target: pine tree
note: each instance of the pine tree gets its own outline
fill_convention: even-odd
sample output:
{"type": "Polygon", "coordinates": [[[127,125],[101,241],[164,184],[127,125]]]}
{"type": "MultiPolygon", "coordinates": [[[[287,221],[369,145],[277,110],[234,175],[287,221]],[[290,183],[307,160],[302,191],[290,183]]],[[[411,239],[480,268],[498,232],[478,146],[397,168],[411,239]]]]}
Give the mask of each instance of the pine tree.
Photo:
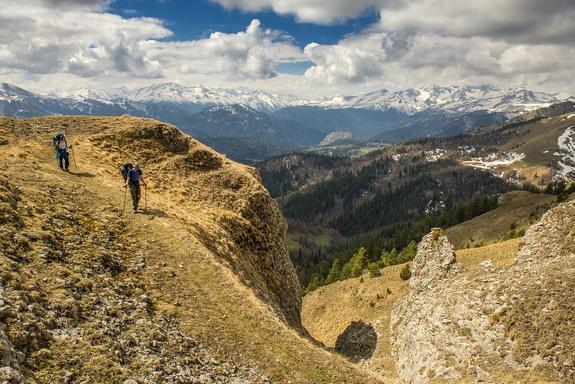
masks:
{"type": "Polygon", "coordinates": [[[327,284],[331,284],[341,279],[342,270],[341,266],[341,262],[339,258],[336,258],[334,261],[326,279],[324,283],[327,285],[327,284]]]}
{"type": "Polygon", "coordinates": [[[385,248],[382,252],[380,261],[383,268],[388,266],[397,264],[397,252],[396,248],[394,248],[390,251],[386,251],[385,248]]]}
{"type": "Polygon", "coordinates": [[[352,277],[352,260],[349,260],[342,268],[342,270],[340,276],[340,280],[343,280],[348,279],[352,277]]]}
{"type": "Polygon", "coordinates": [[[412,260],[415,258],[417,251],[417,245],[415,241],[412,241],[400,252],[399,257],[399,263],[412,260]]]}
{"type": "Polygon", "coordinates": [[[308,285],[306,289],[306,292],[310,292],[320,287],[320,280],[317,274],[316,273],[308,285]]]}
{"type": "Polygon", "coordinates": [[[360,247],[358,251],[354,255],[352,258],[352,267],[351,271],[352,277],[357,277],[361,276],[365,267],[366,263],[366,250],[364,247],[360,247]]]}

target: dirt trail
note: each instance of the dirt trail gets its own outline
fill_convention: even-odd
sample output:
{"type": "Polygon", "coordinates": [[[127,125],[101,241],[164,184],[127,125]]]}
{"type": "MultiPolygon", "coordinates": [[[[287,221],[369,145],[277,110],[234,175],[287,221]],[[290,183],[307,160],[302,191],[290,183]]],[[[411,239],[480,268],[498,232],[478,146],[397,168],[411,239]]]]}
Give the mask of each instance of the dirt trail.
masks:
{"type": "Polygon", "coordinates": [[[129,379],[142,383],[165,382],[221,382],[364,383],[377,381],[368,374],[314,346],[291,329],[235,274],[226,261],[214,257],[214,253],[198,235],[198,228],[219,212],[207,203],[194,211],[180,209],[175,199],[156,186],[162,182],[149,173],[148,213],[133,215],[128,197],[125,215],[121,211],[124,194],[121,177],[116,169],[117,161],[84,139],[81,132],[72,136],[78,169],[71,163],[71,173],[58,169],[50,147],[51,132],[47,130],[30,140],[23,131],[7,145],[0,146],[0,155],[3,160],[0,179],[11,220],[2,226],[3,250],[0,260],[0,304],[7,303],[13,310],[1,319],[6,325],[0,332],[10,342],[3,355],[12,357],[0,377],[16,384],[21,374],[32,382],[92,382],[121,383],[129,379]]]}

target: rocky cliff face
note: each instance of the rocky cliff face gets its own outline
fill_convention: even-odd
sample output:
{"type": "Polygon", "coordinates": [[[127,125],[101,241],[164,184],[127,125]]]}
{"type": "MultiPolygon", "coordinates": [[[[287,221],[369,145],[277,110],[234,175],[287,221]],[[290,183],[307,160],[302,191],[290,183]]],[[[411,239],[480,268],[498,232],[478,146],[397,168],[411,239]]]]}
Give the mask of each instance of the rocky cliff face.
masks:
{"type": "Polygon", "coordinates": [[[447,239],[438,228],[423,238],[414,261],[410,292],[396,303],[392,311],[391,328],[393,346],[400,378],[409,383],[427,383],[439,381],[471,382],[479,379],[510,383],[520,379],[529,380],[534,377],[568,383],[575,381],[575,336],[568,330],[575,322],[575,270],[573,266],[575,259],[575,201],[561,205],[547,212],[539,223],[528,229],[518,253],[515,265],[507,269],[494,269],[488,261],[467,272],[457,264],[453,250],[447,239]]]}

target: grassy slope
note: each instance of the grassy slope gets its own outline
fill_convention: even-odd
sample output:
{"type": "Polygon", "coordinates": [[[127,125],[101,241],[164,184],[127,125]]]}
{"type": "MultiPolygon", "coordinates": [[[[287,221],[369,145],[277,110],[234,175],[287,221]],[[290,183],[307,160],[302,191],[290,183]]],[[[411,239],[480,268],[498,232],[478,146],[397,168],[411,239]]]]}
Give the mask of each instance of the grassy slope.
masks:
{"type": "Polygon", "coordinates": [[[510,233],[512,225],[516,225],[515,231],[517,232],[526,228],[538,219],[546,211],[545,207],[549,207],[557,199],[552,195],[538,194],[522,191],[514,191],[503,195],[500,199],[500,207],[467,221],[447,229],[446,234],[454,246],[458,249],[478,245],[484,245],[503,240],[510,233]]]}
{"type": "MultiPolygon", "coordinates": [[[[378,345],[368,364],[369,368],[378,373],[385,382],[395,382],[396,378],[395,374],[394,361],[391,355],[391,345],[389,339],[389,326],[392,304],[408,292],[408,282],[400,279],[399,274],[404,265],[400,265],[385,268],[381,270],[382,276],[371,279],[368,274],[364,274],[362,278],[356,278],[338,282],[318,289],[304,296],[302,315],[303,324],[313,336],[327,345],[333,347],[337,338],[352,321],[362,320],[366,322],[377,321],[378,345]]],[[[457,251],[458,260],[468,269],[473,268],[485,259],[490,259],[495,267],[504,267],[510,265],[514,259],[520,239],[512,239],[507,241],[479,248],[474,248],[457,251]]]]}
{"type": "MultiPolygon", "coordinates": [[[[182,212],[182,207],[170,196],[149,188],[148,197],[149,215],[118,217],[126,226],[122,236],[125,241],[131,242],[136,239],[147,265],[136,279],[145,287],[155,306],[158,317],[173,318],[182,324],[182,331],[188,337],[200,340],[214,351],[216,357],[253,364],[268,375],[273,382],[312,383],[366,383],[375,381],[371,376],[336,356],[314,346],[280,321],[269,307],[265,305],[221,262],[198,239],[194,228],[202,224],[202,211],[182,212]],[[197,220],[191,228],[182,213],[197,220]]],[[[50,145],[51,132],[64,121],[81,128],[83,124],[107,126],[118,122],[116,118],[57,118],[30,120],[40,133],[27,139],[21,139],[6,146],[0,146],[0,156],[4,159],[1,172],[22,190],[26,199],[37,200],[33,197],[56,189],[72,201],[55,201],[56,204],[75,204],[75,210],[80,216],[91,210],[99,214],[106,214],[122,206],[124,196],[116,166],[108,156],[78,135],[72,138],[79,170],[69,174],[56,169],[50,145]],[[85,198],[73,198],[80,192],[85,198]]],[[[44,377],[51,378],[61,377],[63,367],[73,371],[80,369],[79,376],[97,372],[104,378],[109,367],[101,364],[97,351],[91,354],[87,351],[81,351],[87,360],[83,367],[68,367],[65,361],[54,362],[45,367],[44,377]]],[[[52,264],[42,266],[40,275],[33,270],[39,265],[24,266],[30,270],[30,284],[42,284],[42,278],[59,276],[61,266],[52,264]]],[[[64,343],[59,346],[61,355],[72,346],[64,343]]],[[[52,291],[48,300],[58,302],[57,291],[52,291]]],[[[151,175],[149,182],[154,185],[160,182],[151,175]]],[[[41,209],[49,210],[49,204],[41,209]]],[[[0,126],[7,121],[0,121],[0,126]]]]}

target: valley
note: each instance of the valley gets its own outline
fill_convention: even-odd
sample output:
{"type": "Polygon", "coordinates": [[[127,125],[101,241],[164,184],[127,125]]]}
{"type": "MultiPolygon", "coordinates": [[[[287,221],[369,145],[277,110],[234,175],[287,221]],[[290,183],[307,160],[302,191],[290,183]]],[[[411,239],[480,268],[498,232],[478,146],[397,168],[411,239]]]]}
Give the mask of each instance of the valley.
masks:
{"type": "Polygon", "coordinates": [[[452,138],[427,138],[344,156],[333,156],[312,152],[280,156],[258,164],[263,183],[278,201],[293,233],[290,254],[296,266],[303,288],[307,290],[314,279],[321,284],[337,258],[344,265],[361,246],[366,247],[368,261],[378,261],[383,251],[401,250],[412,241],[416,242],[434,226],[458,228],[446,232],[458,235],[450,239],[459,248],[484,245],[520,235],[549,208],[551,200],[564,193],[575,175],[569,172],[574,163],[569,160],[570,128],[575,122],[572,103],[566,103],[551,110],[537,112],[539,117],[527,114],[507,124],[481,128],[452,138]],[[503,219],[492,222],[489,211],[493,211],[503,219]],[[319,236],[327,237],[330,241],[313,241],[319,236]]]}

